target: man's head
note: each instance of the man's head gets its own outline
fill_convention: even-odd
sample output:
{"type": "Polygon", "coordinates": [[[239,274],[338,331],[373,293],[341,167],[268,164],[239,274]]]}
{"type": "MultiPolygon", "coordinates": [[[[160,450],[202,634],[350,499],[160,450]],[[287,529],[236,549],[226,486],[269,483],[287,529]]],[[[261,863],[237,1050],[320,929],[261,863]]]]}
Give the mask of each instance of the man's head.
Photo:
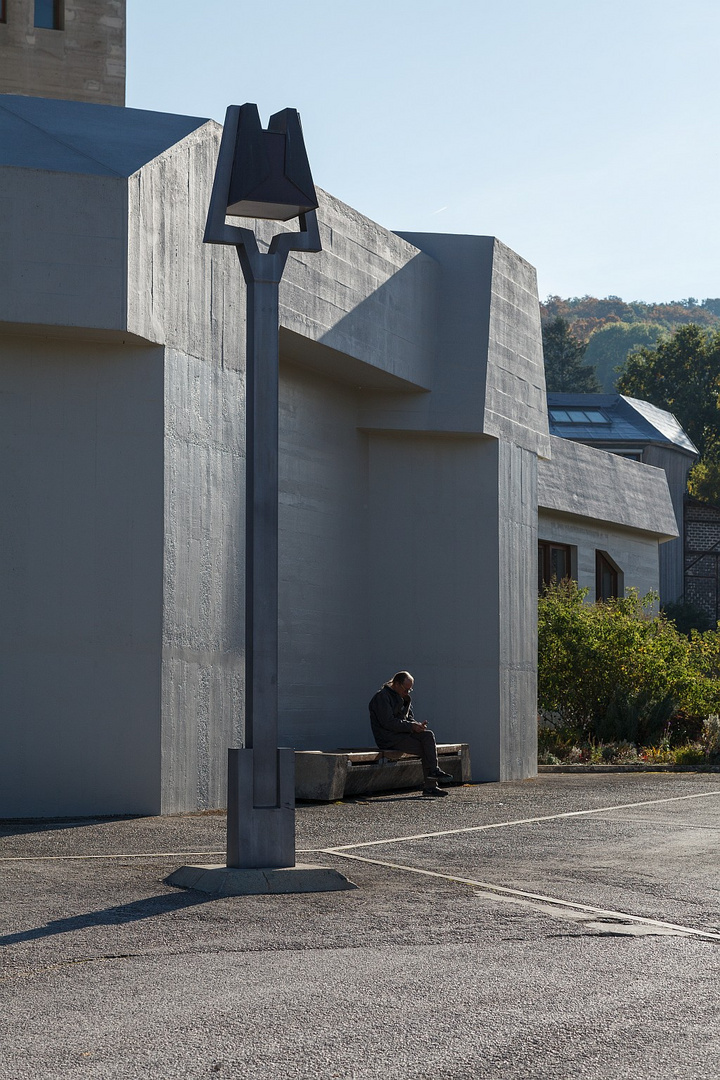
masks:
{"type": "Polygon", "coordinates": [[[395,674],[392,679],[390,684],[392,689],[403,697],[408,697],[412,692],[414,684],[414,678],[408,671],[400,671],[395,674]]]}

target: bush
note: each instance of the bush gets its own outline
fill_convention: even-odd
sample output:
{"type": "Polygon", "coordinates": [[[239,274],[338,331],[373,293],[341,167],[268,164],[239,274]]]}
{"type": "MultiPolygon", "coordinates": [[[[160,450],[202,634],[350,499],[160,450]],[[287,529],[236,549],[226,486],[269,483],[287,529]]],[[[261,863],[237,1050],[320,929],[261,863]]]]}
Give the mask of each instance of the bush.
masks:
{"type": "Polygon", "coordinates": [[[668,603],[663,608],[663,614],[670,620],[675,623],[677,629],[685,635],[689,636],[691,630],[705,631],[714,628],[710,616],[701,609],[690,603],[684,602],[682,603],[668,603]]]}
{"type": "Polygon", "coordinates": [[[720,712],[720,633],[691,631],[689,638],[680,633],[673,622],[653,611],[658,598],[652,593],[642,598],[632,590],[627,597],[594,604],[585,603],[586,592],[573,581],[549,585],[539,600],[539,645],[538,686],[539,708],[545,724],[589,742],[625,742],[646,745],[665,740],[670,746],[699,740],[705,716],[720,712]]]}

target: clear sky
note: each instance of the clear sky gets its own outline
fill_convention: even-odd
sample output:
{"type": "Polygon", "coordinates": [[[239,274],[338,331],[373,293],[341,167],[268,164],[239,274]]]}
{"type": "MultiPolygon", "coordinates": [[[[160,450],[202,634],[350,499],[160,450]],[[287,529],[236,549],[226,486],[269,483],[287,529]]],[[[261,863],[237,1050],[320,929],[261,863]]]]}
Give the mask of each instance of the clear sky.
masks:
{"type": "Polygon", "coordinates": [[[537,266],[540,296],[610,295],[649,301],[720,296],[720,0],[253,0],[127,0],[128,34],[127,106],[223,119],[226,105],[257,102],[263,121],[285,106],[300,109],[315,183],[390,229],[495,235],[537,266]]]}

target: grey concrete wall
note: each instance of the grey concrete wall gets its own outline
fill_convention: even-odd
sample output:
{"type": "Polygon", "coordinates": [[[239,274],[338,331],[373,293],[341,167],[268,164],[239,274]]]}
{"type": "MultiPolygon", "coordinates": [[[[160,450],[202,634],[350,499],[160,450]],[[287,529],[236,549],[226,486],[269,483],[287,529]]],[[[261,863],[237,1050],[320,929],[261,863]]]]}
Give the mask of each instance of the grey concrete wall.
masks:
{"type": "Polygon", "coordinates": [[[163,513],[162,419],[163,405],[161,350],[37,338],[3,338],[0,374],[2,466],[0,470],[1,536],[0,668],[2,737],[0,760],[0,816],[30,816],[159,811],[163,513]]]}
{"type": "MultiPolygon", "coordinates": [[[[307,255],[291,254],[280,288],[280,323],[283,333],[283,352],[288,358],[352,386],[422,392],[430,387],[435,356],[436,264],[410,244],[372,222],[321,190],[318,215],[323,251],[307,255]]],[[[238,365],[244,346],[244,283],[234,248],[201,245],[221,131],[220,125],[210,121],[167,152],[138,171],[129,181],[129,252],[128,329],[137,335],[200,355],[222,355],[227,363],[238,365]]],[[[262,242],[287,228],[281,223],[249,222],[262,242]]]]}
{"type": "Polygon", "coordinates": [[[497,550],[499,595],[497,616],[500,642],[500,665],[499,754],[495,776],[490,768],[482,777],[504,780],[525,778],[537,772],[537,605],[536,592],[537,570],[537,459],[534,453],[512,443],[499,442],[493,445],[497,452],[498,542],[494,543],[497,550]]]}
{"type": "Polygon", "coordinates": [[[46,170],[0,167],[0,321],[36,325],[115,330],[126,329],[127,231],[127,182],[119,177],[50,172],[46,170]]]}
{"type": "Polygon", "coordinates": [[[371,602],[368,654],[377,687],[399,668],[408,668],[417,679],[416,708],[419,716],[429,721],[440,740],[469,742],[475,780],[508,779],[531,775],[535,769],[536,661],[534,458],[528,452],[487,439],[373,433],[369,443],[370,596],[371,602]]]}
{"type": "MultiPolygon", "coordinates": [[[[139,336],[168,343],[165,377],[165,595],[163,645],[163,810],[223,805],[226,747],[242,742],[243,435],[245,288],[235,250],[201,246],[219,133],[218,126],[210,123],[129,178],[128,327],[139,336]]],[[[432,354],[432,260],[322,193],[323,254],[290,259],[281,290],[283,372],[281,384],[281,503],[280,507],[281,737],[293,746],[306,747],[368,740],[366,703],[374,688],[366,673],[357,634],[364,617],[363,487],[366,473],[365,437],[357,431],[357,386],[365,384],[417,392],[432,354]]]]}
{"type": "Polygon", "coordinates": [[[244,368],[244,285],[235,249],[202,244],[219,141],[220,126],[210,121],[137,171],[128,179],[127,329],[139,336],[198,357],[240,369],[244,368]]]}
{"type": "Polygon", "coordinates": [[[244,384],[240,371],[169,349],[165,358],[163,619],[162,624],[162,811],[168,812],[224,806],[226,795],[226,749],[242,744],[243,629],[244,487],[244,384]]]}
{"type": "MultiPolygon", "coordinates": [[[[399,389],[432,389],[436,362],[437,264],[411,244],[373,222],[325,192],[319,191],[320,207],[318,214],[323,251],[317,254],[290,257],[281,288],[281,326],[302,338],[317,342],[346,358],[359,359],[366,366],[361,377],[352,376],[352,385],[374,387],[382,384],[377,375],[390,375],[399,389]]],[[[347,365],[354,374],[358,369],[346,359],[338,365],[341,379],[349,378],[342,371],[347,365]]],[[[265,226],[265,235],[269,237],[278,228],[265,226]]]]}
{"type": "Polygon", "coordinates": [[[62,30],[34,27],[34,0],[6,0],[6,21],[0,24],[0,92],[122,106],[125,100],[125,63],[126,53],[125,30],[125,0],[63,0],[64,17],[62,30]]]}
{"type": "Polygon", "coordinates": [[[549,456],[548,427],[535,269],[494,237],[402,233],[403,237],[432,257],[439,267],[437,345],[431,395],[416,399],[388,398],[381,415],[377,407],[369,425],[396,428],[480,433],[504,439],[545,456],[549,456]]]}
{"type": "Polygon", "coordinates": [[[552,460],[540,460],[538,464],[538,506],[545,510],[552,510],[586,519],[615,524],[653,534],[659,538],[670,539],[679,535],[665,473],[661,470],[568,440],[550,436],[552,460]]]}
{"type": "Polygon", "coordinates": [[[660,550],[660,577],[659,586],[660,596],[663,603],[682,600],[684,592],[684,564],[683,527],[684,499],[687,487],[687,475],[694,462],[693,456],[682,453],[673,447],[647,446],[643,453],[643,461],[649,465],[663,469],[667,478],[668,486],[679,533],[678,537],[663,544],[660,550]]]}
{"type": "Polygon", "coordinates": [[[281,401],[279,554],[280,564],[280,664],[279,703],[281,740],[302,750],[372,744],[366,704],[377,687],[368,656],[368,629],[376,624],[368,597],[370,586],[368,548],[368,437],[356,429],[359,392],[298,366],[282,364],[281,401]]]}

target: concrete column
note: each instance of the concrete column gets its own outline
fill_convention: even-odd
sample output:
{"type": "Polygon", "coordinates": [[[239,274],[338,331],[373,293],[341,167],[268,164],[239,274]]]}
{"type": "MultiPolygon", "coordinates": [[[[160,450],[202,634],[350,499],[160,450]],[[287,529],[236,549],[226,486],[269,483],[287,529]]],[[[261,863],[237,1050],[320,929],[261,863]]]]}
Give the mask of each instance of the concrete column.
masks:
{"type": "Polygon", "coordinates": [[[435,731],[439,740],[469,742],[474,780],[521,779],[536,773],[537,524],[535,453],[489,438],[375,434],[369,438],[371,658],[375,669],[388,675],[405,666],[416,678],[415,710],[435,731]]]}

